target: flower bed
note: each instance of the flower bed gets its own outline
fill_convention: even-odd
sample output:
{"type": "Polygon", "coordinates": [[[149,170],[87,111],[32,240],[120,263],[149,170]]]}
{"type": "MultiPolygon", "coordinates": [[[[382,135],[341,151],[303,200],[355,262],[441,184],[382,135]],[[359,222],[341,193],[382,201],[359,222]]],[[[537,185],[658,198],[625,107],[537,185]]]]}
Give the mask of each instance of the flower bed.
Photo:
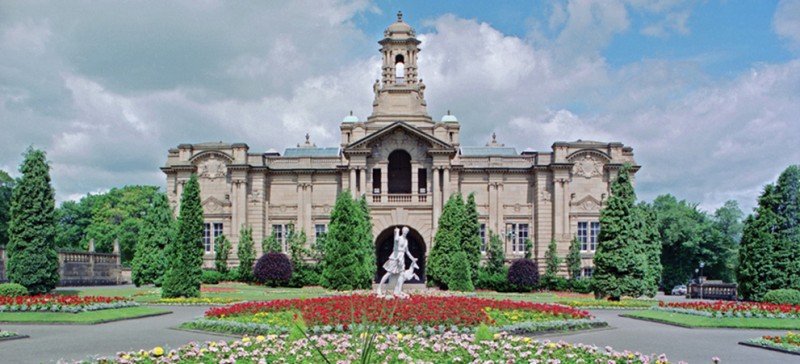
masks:
{"type": "MultiPolygon", "coordinates": [[[[501,334],[495,335],[494,339],[476,340],[475,335],[449,332],[441,335],[427,336],[400,334],[374,336],[370,363],[423,362],[427,363],[476,362],[560,362],[568,363],[582,362],[667,363],[666,355],[650,356],[636,352],[616,352],[608,347],[604,349],[593,346],[578,344],[574,345],[562,342],[541,341],[501,334]]],[[[324,362],[323,353],[329,362],[342,363],[361,362],[360,353],[364,343],[370,337],[363,335],[354,336],[347,334],[328,334],[290,341],[286,335],[274,335],[250,337],[228,343],[222,342],[190,343],[178,349],[166,351],[159,346],[150,351],[122,352],[115,358],[97,358],[97,363],[252,363],[267,362],[300,363],[324,362]]]]}
{"type": "Polygon", "coordinates": [[[242,299],[234,298],[210,297],[198,297],[186,298],[180,297],[182,298],[166,298],[158,299],[149,303],[155,304],[174,305],[223,305],[235,302],[240,302],[242,299]]]}
{"type": "Polygon", "coordinates": [[[755,346],[787,352],[800,355],[800,334],[797,334],[790,331],[784,336],[763,336],[760,338],[749,339],[742,343],[749,346],[755,346]]]}
{"type": "Polygon", "coordinates": [[[575,308],[588,309],[648,309],[660,301],[653,300],[625,299],[617,301],[589,299],[587,300],[565,300],[557,301],[557,303],[575,308]]]}
{"type": "Polygon", "coordinates": [[[800,306],[785,304],[778,304],[747,302],[736,302],[719,301],[715,302],[669,302],[671,303],[660,302],[658,307],[653,307],[653,309],[671,312],[716,318],[729,318],[733,317],[744,318],[800,318],[800,306]]]}
{"type": "Polygon", "coordinates": [[[61,312],[74,313],[137,306],[139,304],[128,298],[120,297],[88,296],[66,295],[37,295],[35,296],[18,296],[14,297],[0,296],[0,312],[61,312]]]}
{"type": "Polygon", "coordinates": [[[316,298],[250,302],[209,309],[203,318],[192,321],[183,326],[190,328],[251,334],[270,333],[286,333],[297,324],[308,328],[310,332],[317,334],[346,331],[377,326],[379,331],[388,332],[397,331],[434,334],[450,331],[465,333],[473,332],[481,324],[489,325],[498,331],[527,332],[570,329],[604,325],[606,323],[594,320],[587,312],[560,305],[467,297],[446,297],[413,295],[406,299],[387,300],[371,295],[348,295],[316,298]]]}

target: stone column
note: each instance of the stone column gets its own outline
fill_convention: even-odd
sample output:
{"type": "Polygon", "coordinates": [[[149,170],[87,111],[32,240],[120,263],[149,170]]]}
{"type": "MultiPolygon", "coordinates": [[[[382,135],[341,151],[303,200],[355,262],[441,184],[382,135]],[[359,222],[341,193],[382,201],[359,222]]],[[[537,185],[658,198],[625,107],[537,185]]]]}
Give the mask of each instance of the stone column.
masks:
{"type": "Polygon", "coordinates": [[[356,183],[356,171],[355,167],[351,167],[350,172],[349,188],[353,196],[357,196],[356,183]]]}
{"type": "Polygon", "coordinates": [[[443,201],[443,205],[449,198],[451,194],[450,189],[450,169],[446,167],[443,170],[443,189],[442,193],[443,201]]]}
{"type": "Polygon", "coordinates": [[[359,184],[360,184],[359,196],[359,198],[361,194],[367,193],[366,183],[367,177],[367,167],[361,167],[359,168],[361,173],[359,184]]]}
{"type": "Polygon", "coordinates": [[[432,185],[430,190],[432,195],[433,205],[433,224],[434,228],[432,234],[435,235],[435,233],[438,228],[438,222],[442,207],[441,202],[441,193],[439,189],[440,184],[439,179],[439,171],[438,167],[432,167],[432,185]]]}
{"type": "MultiPolygon", "coordinates": [[[[411,189],[411,193],[413,194],[417,194],[419,193],[418,182],[418,170],[419,166],[418,163],[412,162],[411,167],[411,185],[412,183],[411,189]]],[[[416,202],[418,201],[413,201],[416,202]]]]}
{"type": "Polygon", "coordinates": [[[388,193],[388,164],[383,164],[385,165],[380,165],[381,169],[381,194],[384,195],[388,193]]]}

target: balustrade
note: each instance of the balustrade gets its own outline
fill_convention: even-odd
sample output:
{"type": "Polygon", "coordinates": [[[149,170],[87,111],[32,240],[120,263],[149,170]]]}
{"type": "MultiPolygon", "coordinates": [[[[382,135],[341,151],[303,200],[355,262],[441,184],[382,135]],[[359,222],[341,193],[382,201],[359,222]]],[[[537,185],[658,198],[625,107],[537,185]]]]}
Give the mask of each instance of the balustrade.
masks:
{"type": "Polygon", "coordinates": [[[368,200],[375,204],[389,205],[390,204],[410,204],[414,205],[423,204],[427,204],[429,200],[429,194],[369,194],[368,200]]]}

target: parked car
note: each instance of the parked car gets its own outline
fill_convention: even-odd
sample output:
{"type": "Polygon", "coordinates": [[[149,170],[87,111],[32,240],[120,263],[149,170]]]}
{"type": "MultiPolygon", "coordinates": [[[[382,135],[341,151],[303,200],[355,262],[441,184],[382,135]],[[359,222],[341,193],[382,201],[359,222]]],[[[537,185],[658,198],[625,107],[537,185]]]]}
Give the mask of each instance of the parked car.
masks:
{"type": "Polygon", "coordinates": [[[674,295],[686,295],[687,291],[687,289],[686,285],[678,285],[673,288],[671,294],[674,295]]]}

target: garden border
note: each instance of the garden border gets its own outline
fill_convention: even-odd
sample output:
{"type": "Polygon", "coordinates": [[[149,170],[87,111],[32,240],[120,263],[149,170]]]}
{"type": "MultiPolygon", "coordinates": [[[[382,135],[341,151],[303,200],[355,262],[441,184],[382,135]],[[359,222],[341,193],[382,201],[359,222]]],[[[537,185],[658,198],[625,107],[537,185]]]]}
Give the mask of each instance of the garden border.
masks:
{"type": "Polygon", "coordinates": [[[6,321],[0,321],[0,324],[27,325],[33,326],[40,325],[67,325],[86,326],[103,324],[121,321],[161,316],[170,314],[174,313],[171,311],[167,311],[165,312],[153,313],[140,316],[123,318],[119,318],[106,320],[102,320],[95,322],[88,322],[84,323],[80,322],[28,322],[6,321]]]}
{"type": "Polygon", "coordinates": [[[763,345],[761,345],[744,341],[741,341],[737,344],[750,347],[775,351],[787,354],[796,355],[800,356],[800,352],[796,352],[787,350],[780,348],[763,345]]]}
{"type": "Polygon", "coordinates": [[[4,337],[0,337],[0,342],[7,341],[9,341],[21,339],[30,338],[30,336],[28,335],[18,335],[20,334],[17,335],[4,337]]]}

